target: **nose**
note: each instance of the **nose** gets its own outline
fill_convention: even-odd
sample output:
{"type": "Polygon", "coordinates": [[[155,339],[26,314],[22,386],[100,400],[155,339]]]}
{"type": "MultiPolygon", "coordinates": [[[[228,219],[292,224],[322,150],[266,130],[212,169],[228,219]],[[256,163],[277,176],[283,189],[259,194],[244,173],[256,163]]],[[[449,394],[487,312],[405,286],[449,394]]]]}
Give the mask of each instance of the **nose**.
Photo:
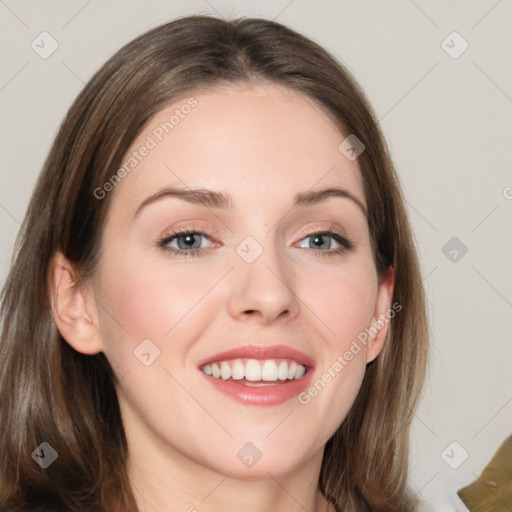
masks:
{"type": "Polygon", "coordinates": [[[294,285],[292,270],[282,251],[268,243],[263,247],[263,251],[259,257],[251,263],[236,255],[237,260],[235,266],[236,270],[232,276],[233,283],[230,294],[228,306],[230,315],[240,321],[253,321],[267,325],[280,318],[288,321],[295,317],[299,310],[299,300],[293,289],[294,285]]]}

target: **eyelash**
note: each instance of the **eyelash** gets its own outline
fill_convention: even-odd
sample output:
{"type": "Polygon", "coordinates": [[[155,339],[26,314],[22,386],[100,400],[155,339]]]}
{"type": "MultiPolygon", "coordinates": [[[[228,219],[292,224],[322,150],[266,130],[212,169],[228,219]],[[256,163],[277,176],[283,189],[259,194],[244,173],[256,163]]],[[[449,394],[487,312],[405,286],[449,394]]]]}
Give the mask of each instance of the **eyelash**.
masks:
{"type": "MultiPolygon", "coordinates": [[[[167,254],[186,257],[190,256],[194,257],[203,255],[209,249],[198,249],[190,251],[174,248],[167,245],[172,241],[180,236],[191,234],[203,236],[211,240],[209,236],[201,230],[189,228],[181,228],[167,235],[158,241],[157,246],[163,250],[167,254]]],[[[351,240],[337,231],[331,228],[308,232],[301,234],[301,240],[316,235],[327,235],[334,239],[340,246],[337,250],[319,251],[309,248],[307,248],[321,257],[339,255],[351,250],[354,246],[351,240]]]]}

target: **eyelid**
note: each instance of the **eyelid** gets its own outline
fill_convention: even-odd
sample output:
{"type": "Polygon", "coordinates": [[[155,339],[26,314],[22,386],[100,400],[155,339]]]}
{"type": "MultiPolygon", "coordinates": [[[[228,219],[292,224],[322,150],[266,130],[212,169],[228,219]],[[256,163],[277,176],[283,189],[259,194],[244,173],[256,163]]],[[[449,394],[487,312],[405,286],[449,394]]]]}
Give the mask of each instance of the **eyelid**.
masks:
{"type": "Polygon", "coordinates": [[[215,242],[214,238],[208,234],[207,230],[190,226],[186,226],[173,229],[167,232],[162,236],[158,237],[158,245],[163,246],[167,243],[176,239],[180,236],[188,234],[192,234],[199,235],[203,236],[212,242],[215,242]]]}
{"type": "MultiPolygon", "coordinates": [[[[176,240],[179,236],[187,234],[193,234],[203,236],[215,245],[216,241],[215,238],[209,235],[208,230],[204,230],[198,227],[189,225],[179,227],[168,231],[166,235],[159,237],[157,245],[162,249],[167,252],[174,255],[186,257],[188,255],[199,256],[210,250],[211,247],[187,250],[172,247],[167,245],[172,241],[176,240]]],[[[306,238],[319,234],[324,234],[331,237],[341,247],[337,249],[325,251],[316,251],[310,248],[305,249],[325,255],[332,255],[350,250],[354,247],[354,243],[347,235],[344,231],[331,223],[326,226],[322,226],[314,228],[304,229],[297,235],[299,238],[298,242],[302,241],[306,238]]]]}
{"type": "MultiPolygon", "coordinates": [[[[203,235],[213,241],[214,237],[221,238],[212,228],[204,229],[195,226],[187,225],[165,231],[168,233],[159,237],[159,241],[169,238],[173,238],[183,234],[191,233],[203,235]],[[213,237],[206,232],[211,230],[214,234],[213,237]]],[[[348,240],[350,240],[346,232],[333,224],[327,224],[329,225],[315,228],[302,229],[297,236],[304,237],[318,233],[323,233],[327,231],[331,231],[348,240]]]]}
{"type": "Polygon", "coordinates": [[[304,240],[318,234],[325,235],[334,240],[339,247],[337,248],[324,251],[318,251],[308,247],[304,247],[302,248],[309,252],[313,252],[315,256],[322,257],[330,257],[338,255],[342,255],[354,249],[355,245],[352,239],[346,234],[345,230],[339,228],[331,222],[328,226],[324,226],[302,230],[299,236],[299,240],[296,244],[300,243],[304,240]]]}
{"type": "Polygon", "coordinates": [[[351,241],[348,235],[345,231],[334,224],[331,223],[326,226],[324,226],[313,228],[307,228],[300,231],[298,237],[305,237],[310,236],[316,234],[328,232],[333,232],[337,234],[341,237],[349,241],[351,241]]]}
{"type": "Polygon", "coordinates": [[[188,224],[174,228],[169,228],[163,231],[161,235],[157,237],[159,241],[161,241],[169,238],[173,238],[181,235],[191,233],[204,235],[204,236],[213,241],[214,239],[219,240],[221,239],[221,235],[217,230],[210,226],[204,227],[197,225],[192,224],[188,224]]]}

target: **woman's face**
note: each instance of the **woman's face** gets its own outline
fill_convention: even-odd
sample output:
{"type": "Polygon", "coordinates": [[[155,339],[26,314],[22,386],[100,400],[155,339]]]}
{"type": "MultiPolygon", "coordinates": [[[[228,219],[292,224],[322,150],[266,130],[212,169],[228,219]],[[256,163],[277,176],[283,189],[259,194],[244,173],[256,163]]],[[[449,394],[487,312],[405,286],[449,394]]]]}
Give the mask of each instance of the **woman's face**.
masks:
{"type": "Polygon", "coordinates": [[[139,136],[125,158],[126,168],[97,194],[113,194],[103,234],[102,254],[90,289],[103,350],[120,381],[117,388],[125,428],[132,451],[157,458],[162,457],[243,477],[281,476],[313,460],[319,465],[324,445],[344,419],[360,387],[367,362],[377,356],[386,332],[385,324],[371,340],[364,334],[388,308],[393,276],[378,280],[374,264],[365,212],[366,204],[357,160],[349,159],[338,147],[345,138],[318,104],[280,85],[258,84],[250,86],[231,86],[185,97],[162,110],[139,136]],[[336,189],[340,192],[320,193],[327,189],[336,189]]]}

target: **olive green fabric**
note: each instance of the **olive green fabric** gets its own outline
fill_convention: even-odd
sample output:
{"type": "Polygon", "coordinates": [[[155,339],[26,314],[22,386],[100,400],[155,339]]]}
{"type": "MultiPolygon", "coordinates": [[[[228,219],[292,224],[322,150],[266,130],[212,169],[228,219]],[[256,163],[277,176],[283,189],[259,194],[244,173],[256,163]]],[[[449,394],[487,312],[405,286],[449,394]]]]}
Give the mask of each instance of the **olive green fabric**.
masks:
{"type": "Polygon", "coordinates": [[[470,512],[512,512],[512,435],[504,441],[489,463],[484,469],[478,479],[469,485],[457,491],[457,493],[470,512]]]}

